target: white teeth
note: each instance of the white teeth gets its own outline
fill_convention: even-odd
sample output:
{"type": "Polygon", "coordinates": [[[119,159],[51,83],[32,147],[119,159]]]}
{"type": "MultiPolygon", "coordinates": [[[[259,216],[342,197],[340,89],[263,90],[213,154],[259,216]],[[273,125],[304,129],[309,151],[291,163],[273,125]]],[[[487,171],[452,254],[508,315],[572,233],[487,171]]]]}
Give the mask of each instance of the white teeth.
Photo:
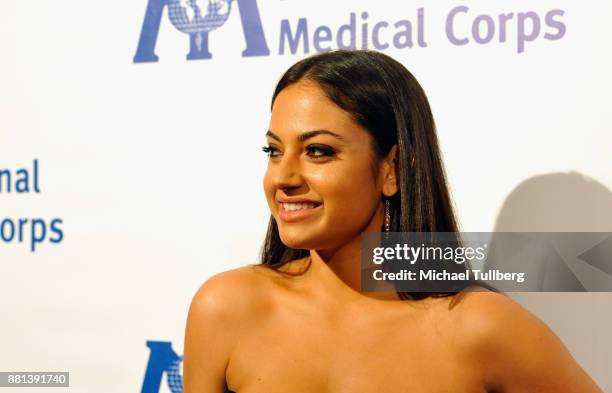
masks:
{"type": "Polygon", "coordinates": [[[315,204],[311,203],[283,203],[283,206],[285,210],[290,211],[295,211],[299,210],[315,208],[316,206],[315,204]]]}

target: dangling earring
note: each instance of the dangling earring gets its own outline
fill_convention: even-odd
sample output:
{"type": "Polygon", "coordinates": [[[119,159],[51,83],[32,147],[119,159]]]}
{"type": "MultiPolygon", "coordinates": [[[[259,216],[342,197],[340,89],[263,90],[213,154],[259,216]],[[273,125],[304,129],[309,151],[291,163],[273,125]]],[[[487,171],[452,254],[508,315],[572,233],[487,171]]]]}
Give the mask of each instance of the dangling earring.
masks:
{"type": "Polygon", "coordinates": [[[389,232],[390,230],[390,223],[391,219],[390,214],[390,207],[389,200],[387,199],[385,199],[385,211],[384,224],[385,232],[389,232]]]}

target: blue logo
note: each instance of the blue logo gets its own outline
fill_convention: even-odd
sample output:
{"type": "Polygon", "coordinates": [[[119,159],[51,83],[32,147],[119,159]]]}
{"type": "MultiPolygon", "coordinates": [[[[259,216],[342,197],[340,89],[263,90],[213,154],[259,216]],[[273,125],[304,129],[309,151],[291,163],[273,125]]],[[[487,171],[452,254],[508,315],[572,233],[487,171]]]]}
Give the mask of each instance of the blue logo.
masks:
{"type": "Polygon", "coordinates": [[[171,24],[178,30],[189,36],[190,50],[187,56],[187,60],[202,59],[211,59],[212,55],[208,50],[209,32],[223,26],[229,17],[232,9],[232,2],[236,1],[240,15],[246,47],[242,53],[242,57],[266,56],[270,53],[263,30],[256,0],[148,0],[148,3],[136,53],[133,59],[134,63],[151,62],[158,62],[158,57],[155,53],[155,49],[164,7],[168,6],[168,14],[171,24]]]}
{"type": "Polygon", "coordinates": [[[170,342],[156,341],[147,341],[146,343],[150,350],[150,354],[141,391],[141,393],[157,393],[159,392],[164,372],[166,373],[166,381],[169,388],[172,393],[182,393],[183,389],[182,378],[180,371],[180,365],[182,361],[182,356],[178,356],[173,349],[170,342]]]}
{"type": "MultiPolygon", "coordinates": [[[[172,393],[183,393],[183,384],[180,367],[183,360],[183,356],[178,356],[172,348],[171,342],[155,341],[147,341],[146,344],[150,350],[150,354],[141,391],[141,393],[159,393],[160,388],[164,372],[166,373],[166,379],[167,385],[172,393]]],[[[226,388],[223,393],[233,393],[226,388]]]]}

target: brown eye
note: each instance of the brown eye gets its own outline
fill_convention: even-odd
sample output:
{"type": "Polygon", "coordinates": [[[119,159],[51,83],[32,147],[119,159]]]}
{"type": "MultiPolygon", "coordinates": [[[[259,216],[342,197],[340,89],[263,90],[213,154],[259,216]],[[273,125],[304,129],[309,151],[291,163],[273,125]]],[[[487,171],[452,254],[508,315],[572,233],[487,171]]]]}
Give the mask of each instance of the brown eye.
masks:
{"type": "Polygon", "coordinates": [[[335,155],[335,151],[331,148],[326,146],[316,145],[311,145],[307,147],[308,155],[313,158],[330,157],[334,155],[335,155]]]}
{"type": "Polygon", "coordinates": [[[268,156],[269,157],[275,157],[279,154],[279,150],[277,148],[270,146],[263,146],[262,149],[262,151],[266,153],[268,156]]]}

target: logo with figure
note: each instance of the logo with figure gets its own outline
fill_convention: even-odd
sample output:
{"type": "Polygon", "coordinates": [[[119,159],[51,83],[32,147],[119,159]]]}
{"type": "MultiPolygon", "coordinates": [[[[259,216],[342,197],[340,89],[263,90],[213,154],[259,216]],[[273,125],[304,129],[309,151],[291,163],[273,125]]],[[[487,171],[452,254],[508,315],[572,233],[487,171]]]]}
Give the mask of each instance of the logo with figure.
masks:
{"type": "Polygon", "coordinates": [[[246,47],[242,53],[242,57],[266,56],[270,53],[263,30],[259,11],[256,0],[148,0],[148,3],[136,53],[133,59],[134,63],[157,62],[159,59],[155,52],[156,45],[164,8],[167,7],[168,15],[171,24],[179,31],[188,35],[189,39],[189,51],[187,55],[187,60],[202,59],[211,59],[212,55],[209,51],[209,33],[225,24],[232,12],[232,3],[236,2],[240,16],[246,47]]]}
{"type": "Polygon", "coordinates": [[[183,389],[182,378],[180,369],[182,360],[182,356],[178,356],[172,348],[171,342],[155,341],[147,341],[146,344],[150,350],[150,354],[141,391],[141,393],[159,393],[164,373],[166,374],[166,382],[168,387],[172,393],[182,393],[183,389]]]}

